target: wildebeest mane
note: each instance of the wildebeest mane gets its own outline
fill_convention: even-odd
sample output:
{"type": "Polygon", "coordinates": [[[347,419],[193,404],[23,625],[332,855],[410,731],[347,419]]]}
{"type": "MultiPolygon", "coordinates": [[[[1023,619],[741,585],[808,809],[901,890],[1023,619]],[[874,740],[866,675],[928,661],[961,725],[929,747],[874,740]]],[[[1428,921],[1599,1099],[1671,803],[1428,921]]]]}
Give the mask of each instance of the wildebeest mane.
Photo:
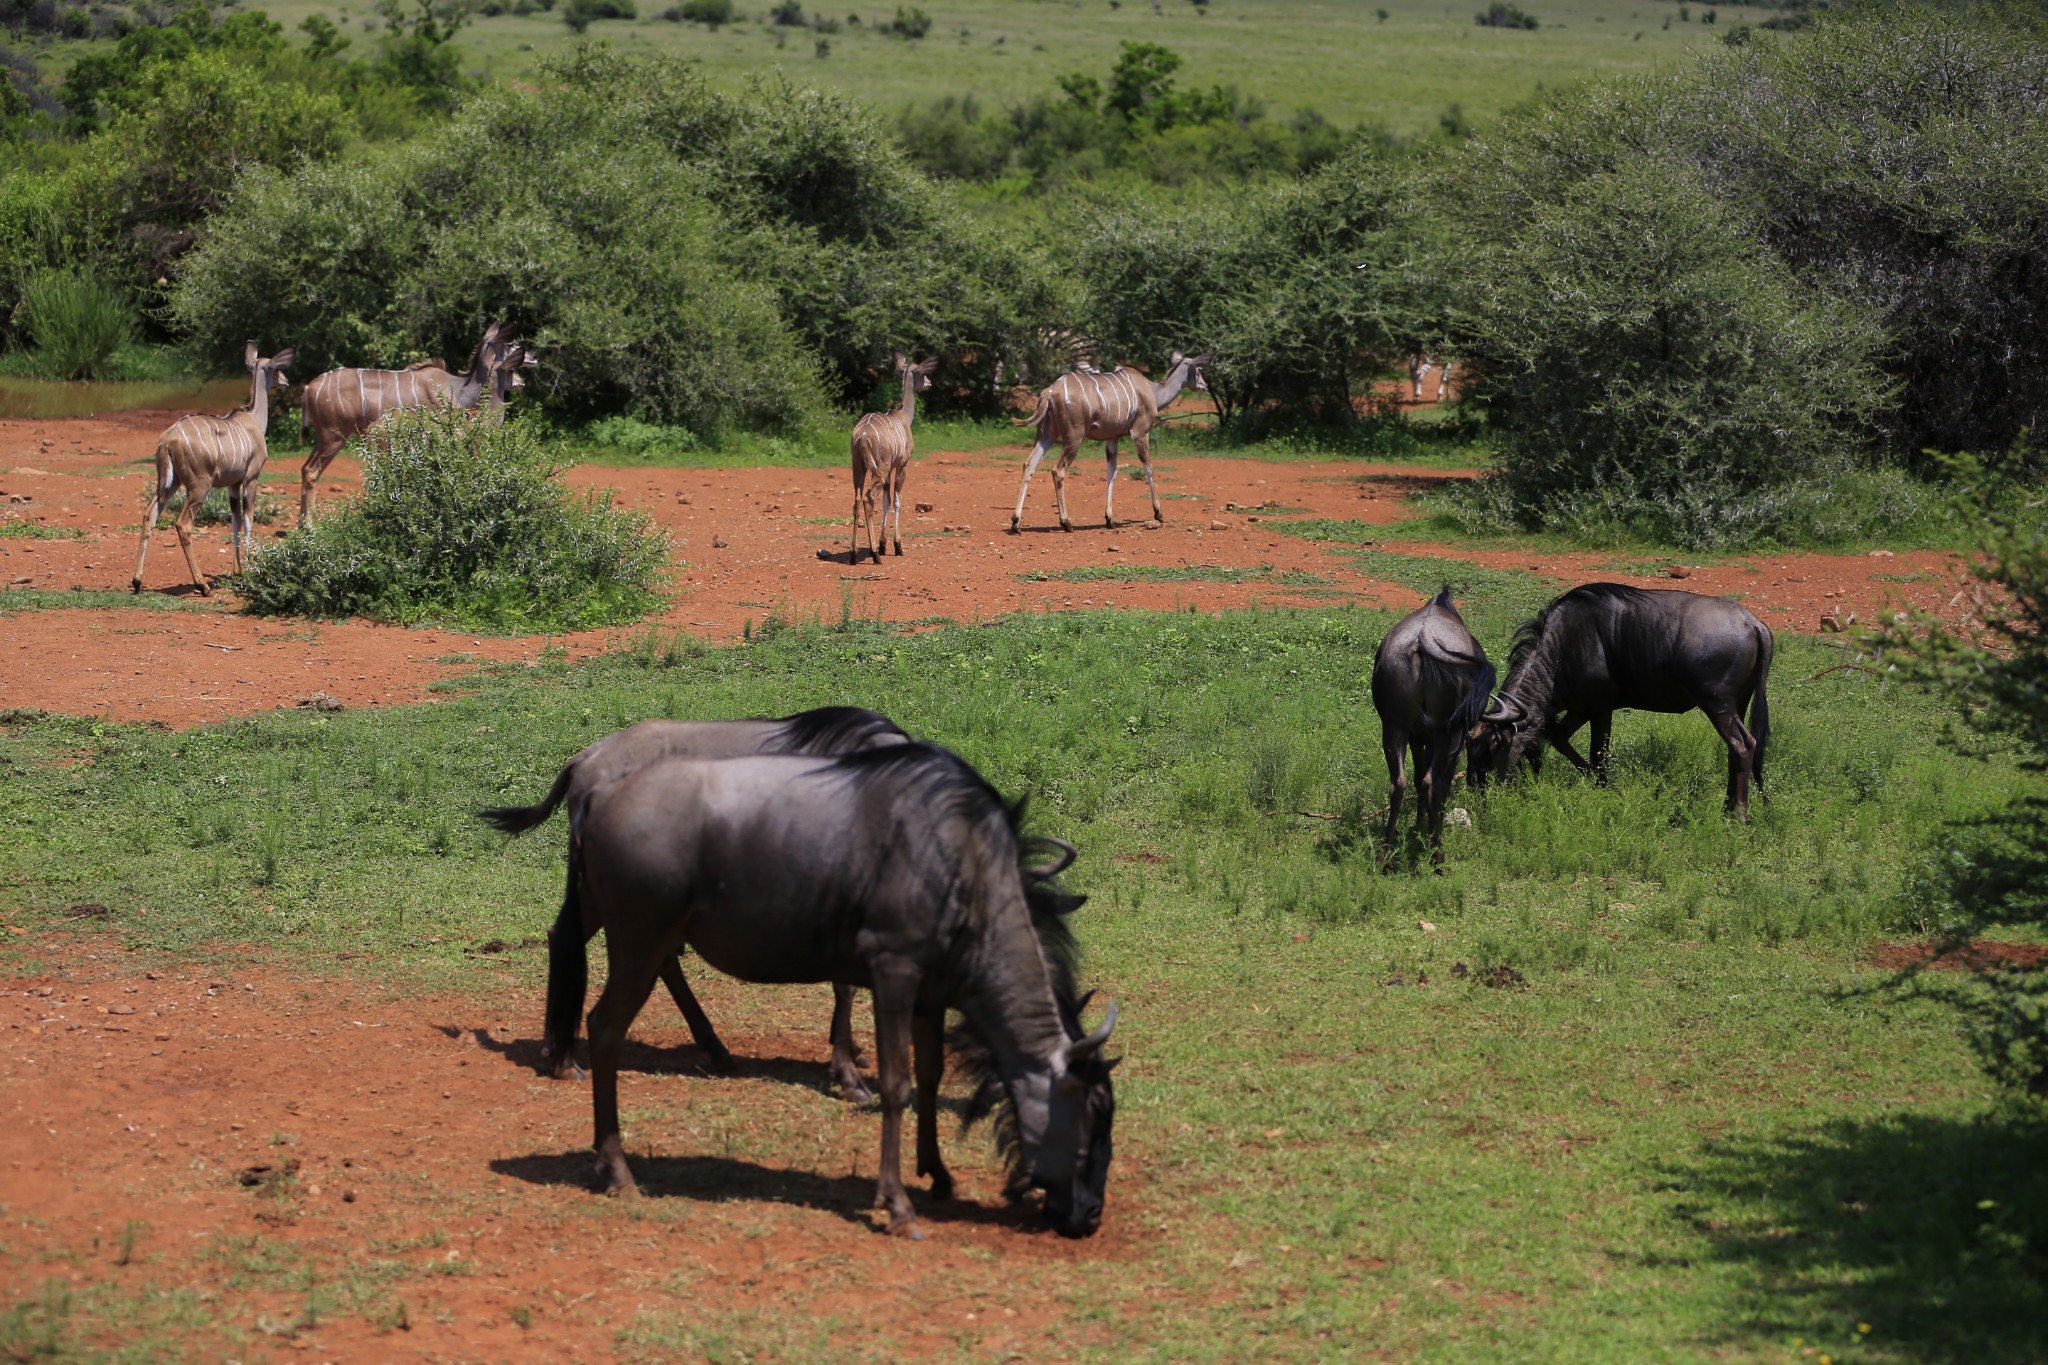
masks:
{"type": "Polygon", "coordinates": [[[891,720],[875,711],[853,706],[826,706],[798,713],[781,719],[783,744],[782,751],[800,753],[839,754],[859,749],[882,737],[899,736],[907,740],[909,736],[891,720]]]}
{"type": "MultiPolygon", "coordinates": [[[[1028,1173],[1014,1103],[998,1070],[992,1048],[963,1012],[947,1034],[947,1046],[957,1070],[972,1088],[960,1114],[962,1135],[986,1120],[995,1149],[1006,1169],[1006,1190],[1013,1196],[1022,1194],[1028,1173]]],[[[1072,902],[1056,878],[1026,878],[1025,892],[1031,923],[1046,965],[1056,1004],[1070,1039],[1083,1035],[1080,1017],[1084,1001],[1077,990],[1080,950],[1067,918],[1072,902]]]]}

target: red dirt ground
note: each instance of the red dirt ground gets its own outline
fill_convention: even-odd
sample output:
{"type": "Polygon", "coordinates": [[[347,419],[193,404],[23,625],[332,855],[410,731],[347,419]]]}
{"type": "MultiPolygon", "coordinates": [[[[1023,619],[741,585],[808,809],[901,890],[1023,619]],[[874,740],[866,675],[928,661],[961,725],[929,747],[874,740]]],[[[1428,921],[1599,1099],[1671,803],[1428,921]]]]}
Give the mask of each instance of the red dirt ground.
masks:
{"type": "MultiPolygon", "coordinates": [[[[1405,496],[1443,473],[1350,463],[1282,464],[1187,457],[1161,462],[1166,524],[1101,527],[1101,463],[1085,459],[1069,484],[1074,533],[1057,531],[1049,475],[1035,479],[1022,536],[1006,535],[1024,447],[990,453],[921,453],[912,469],[906,497],[933,510],[905,513],[906,556],[848,566],[850,488],[843,470],[575,469],[574,485],[615,487],[623,503],[649,510],[676,539],[675,604],[656,624],[718,641],[771,614],[837,619],[843,609],[888,620],[985,619],[1018,611],[1123,606],[1206,610],[1340,601],[1408,608],[1417,593],[1361,575],[1340,551],[1264,529],[1260,506],[1389,525],[1388,549],[1428,553],[1391,527],[1408,514],[1405,496]],[[1115,565],[1207,565],[1313,573],[1329,585],[1031,581],[1022,575],[1115,565]]],[[[555,640],[501,638],[366,624],[281,622],[238,616],[231,591],[188,610],[68,609],[0,614],[0,705],[184,725],[295,704],[317,690],[352,706],[430,701],[429,684],[468,661],[527,659],[556,644],[575,657],[603,651],[644,630],[591,632],[555,640]]],[[[81,540],[0,537],[0,588],[127,591],[152,452],[166,414],[139,413],[99,419],[0,422],[0,515],[81,531],[81,540]]],[[[1940,610],[1954,592],[1955,557],[1931,552],[1865,555],[1794,555],[1694,566],[1681,585],[1694,591],[1737,594],[1773,628],[1815,631],[1825,615],[1866,620],[1897,603],[1940,610]]],[[[1568,583],[1601,577],[1669,586],[1664,563],[1624,566],[1601,554],[1452,550],[1486,565],[1536,569],[1568,583]]],[[[154,534],[144,591],[191,598],[174,535],[154,534]]],[[[226,528],[208,527],[195,537],[203,568],[227,569],[226,528]]],[[[295,511],[296,461],[286,461],[265,478],[286,512],[295,511]]],[[[1121,517],[1142,516],[1150,506],[1127,466],[1117,492],[1121,517]]],[[[323,479],[326,495],[351,491],[360,472],[344,458],[323,479]]]]}
{"type": "MultiPolygon", "coordinates": [[[[694,1307],[803,1325],[835,1318],[907,1355],[1068,1356],[1088,1331],[1056,1320],[1078,1270],[1129,1269],[1129,1244],[1149,1227],[1145,1153],[1123,1148],[1106,1229],[1088,1243],[1063,1243],[999,1204],[994,1162],[979,1137],[948,1151],[964,1197],[918,1248],[865,1232],[879,1123],[821,1094],[823,994],[700,983],[736,1054],[772,1058],[728,1078],[703,1077],[673,1017],[652,1006],[642,1020],[626,1099],[629,1148],[655,1173],[641,1219],[588,1192],[588,1089],[534,1076],[534,964],[497,968],[505,997],[403,998],[358,980],[307,979],[255,961],[209,975],[189,963],[146,977],[106,945],[15,938],[57,971],[0,982],[0,1211],[16,1301],[53,1275],[76,1285],[86,1340],[111,1347],[148,1328],[122,1316],[160,1289],[207,1295],[230,1334],[167,1327],[163,1355],[252,1359],[603,1359],[641,1314],[694,1307]],[[635,1110],[691,1104],[733,1110],[738,1129],[635,1122],[635,1110]],[[356,1305],[307,1324],[304,1285],[355,1286],[356,1305]],[[761,1115],[781,1112],[802,1142],[750,1140],[761,1115]],[[289,1181],[244,1187],[240,1171],[297,1161],[289,1181]],[[929,1301],[936,1282],[970,1289],[955,1301],[929,1301]]],[[[1442,474],[1347,463],[1285,464],[1180,458],[1164,462],[1165,526],[1100,527],[1101,463],[1085,461],[1070,493],[1077,531],[1054,530],[1050,477],[1035,480],[1023,536],[1005,535],[1024,447],[983,454],[925,452],[912,467],[906,557],[846,565],[850,492],[842,470],[576,470],[569,478],[650,510],[677,540],[679,597],[659,625],[722,641],[768,616],[986,619],[1019,610],[1417,602],[1415,592],[1361,575],[1340,552],[1268,530],[1262,506],[1389,526],[1389,549],[1428,551],[1399,537],[1405,494],[1442,474]],[[1034,573],[1117,564],[1227,566],[1313,573],[1328,585],[1037,581],[1034,573]]],[[[263,621],[237,615],[226,593],[191,610],[73,609],[0,613],[0,705],[189,725],[294,704],[318,690],[352,706],[427,702],[431,683],[469,662],[603,651],[645,627],[544,641],[374,626],[263,621]]],[[[82,539],[0,538],[0,588],[127,590],[153,445],[167,414],[0,424],[0,515],[80,530],[82,539]]],[[[1815,630],[1825,614],[1865,619],[1896,604],[1942,609],[1958,565],[1941,553],[1790,556],[1694,567],[1683,587],[1738,594],[1775,629],[1815,630]]],[[[1489,565],[1671,585],[1656,564],[1633,576],[1598,554],[1455,551],[1489,565]]],[[[147,592],[188,594],[173,536],[155,534],[147,592]]],[[[225,530],[200,534],[204,565],[225,569],[225,530]]],[[[286,510],[294,508],[295,460],[271,475],[286,510]]],[[[346,494],[359,471],[340,460],[322,491],[346,494]]],[[[1147,508],[1143,487],[1119,480],[1125,517],[1147,508]]]]}

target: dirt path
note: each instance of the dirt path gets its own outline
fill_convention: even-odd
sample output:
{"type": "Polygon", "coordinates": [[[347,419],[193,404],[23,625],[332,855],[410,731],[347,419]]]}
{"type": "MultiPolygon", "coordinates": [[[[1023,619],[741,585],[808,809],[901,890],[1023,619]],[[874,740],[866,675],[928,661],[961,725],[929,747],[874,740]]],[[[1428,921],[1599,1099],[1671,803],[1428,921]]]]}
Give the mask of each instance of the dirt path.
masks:
{"type": "MultiPolygon", "coordinates": [[[[1446,474],[1348,462],[1287,464],[1188,458],[1164,462],[1160,480],[1167,522],[1102,527],[1101,463],[1085,460],[1069,486],[1076,531],[1057,531],[1049,476],[1035,480],[1022,536],[1006,535],[1024,447],[1012,451],[921,454],[909,480],[905,556],[848,565],[850,490],[842,470],[575,469],[574,485],[616,488],[623,503],[649,510],[677,542],[676,602],[655,624],[713,640],[731,640],[769,615],[836,620],[843,611],[894,621],[987,619],[1015,612],[1113,606],[1204,610],[1349,601],[1405,608],[1419,600],[1415,591],[1370,578],[1339,550],[1271,531],[1272,515],[1309,514],[1390,526],[1409,514],[1407,495],[1446,474]],[[1192,570],[1243,571],[1244,581],[1061,580],[1066,572],[1133,569],[1171,576],[1192,570]]],[[[607,650],[647,628],[519,640],[359,623],[276,622],[235,615],[232,592],[207,601],[191,596],[174,536],[156,533],[144,589],[188,609],[99,608],[0,613],[0,705],[182,725],[295,704],[318,691],[354,706],[426,701],[434,681],[478,660],[524,660],[557,646],[573,657],[607,650]]],[[[0,422],[0,516],[79,533],[77,538],[0,537],[0,588],[125,592],[133,569],[141,499],[163,413],[105,419],[0,422]]],[[[1824,615],[1867,619],[1893,602],[1939,609],[1952,591],[1953,557],[1929,552],[1876,555],[1796,555],[1696,566],[1683,587],[1737,595],[1776,629],[1817,630],[1824,615]]],[[[1533,569],[1569,582],[1601,577],[1669,586],[1664,563],[1617,565],[1611,555],[1445,550],[1490,566],[1533,569]]],[[[225,570],[228,551],[224,527],[200,532],[202,565],[225,570]]],[[[1126,519],[1148,510],[1144,487],[1123,477],[1117,507],[1126,519]]],[[[296,461],[285,461],[265,482],[295,509],[296,461]]],[[[352,491],[360,471],[341,459],[323,481],[332,492],[352,491]]],[[[1431,553],[1391,531],[1386,549],[1431,553]]]]}
{"type": "MultiPolygon", "coordinates": [[[[635,1028],[623,1083],[628,1142],[647,1197],[622,1203],[591,1192],[589,1087],[535,1075],[537,1020],[507,1015],[483,998],[400,997],[376,985],[287,975],[260,966],[139,973],[105,945],[54,943],[69,970],[0,982],[0,1203],[9,1231],[0,1248],[12,1302],[37,1302],[51,1281],[75,1287],[69,1333],[86,1344],[129,1347],[131,1358],[357,1360],[604,1360],[622,1329],[716,1332],[719,1322],[785,1314],[793,1325],[838,1320],[899,1355],[952,1354],[969,1338],[990,1357],[1070,1338],[1056,1322],[1059,1284],[1078,1269],[1128,1261],[1146,1210],[1144,1157],[1120,1145],[1116,1220],[1088,1242],[1064,1242],[1000,1200],[1000,1172],[984,1138],[946,1142],[961,1194],[950,1206],[924,1205],[931,1238],[915,1245],[884,1235],[871,1205],[880,1120],[825,1094],[824,989],[742,987],[704,974],[699,993],[742,1062],[735,1075],[710,1076],[674,1014],[650,1008],[635,1028]],[[211,1323],[157,1321],[182,1301],[211,1323]]],[[[535,1002],[537,952],[510,967],[480,963],[500,997],[535,1002]]],[[[790,1359],[803,1358],[806,1332],[792,1325],[790,1359]]]]}

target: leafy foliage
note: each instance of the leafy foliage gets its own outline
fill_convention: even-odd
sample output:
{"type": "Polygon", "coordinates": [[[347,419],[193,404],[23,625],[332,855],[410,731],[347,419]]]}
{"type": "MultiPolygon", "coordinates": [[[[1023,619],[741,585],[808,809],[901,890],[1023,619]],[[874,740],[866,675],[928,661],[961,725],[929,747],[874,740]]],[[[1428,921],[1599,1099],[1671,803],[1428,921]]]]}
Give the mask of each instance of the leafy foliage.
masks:
{"type": "Polygon", "coordinates": [[[1960,634],[1933,618],[1883,632],[1878,639],[1908,672],[1936,686],[1951,700],[1970,740],[1957,736],[1958,746],[1978,754],[2009,749],[2032,779],[2025,790],[2001,809],[1944,830],[1931,844],[1917,899],[1943,938],[1942,955],[1971,970],[1960,986],[1931,975],[1915,979],[1917,990],[1955,1002],[1970,1020],[1972,1040],[1988,1072],[2003,1085],[2036,1098],[2048,1098],[2048,963],[1979,958],[1971,942],[1999,928],[2048,926],[2048,792],[2040,778],[2048,769],[2048,520],[2042,493],[2013,482],[2013,459],[1985,462],[1967,458],[1955,462],[1958,509],[1982,529],[1983,557],[1973,562],[1975,620],[1960,634]]]}
{"type": "Polygon", "coordinates": [[[1802,539],[1832,474],[1849,467],[1844,453],[1885,394],[1872,362],[1882,335],[1862,312],[1802,285],[1685,169],[1642,160],[1571,185],[1558,198],[1533,205],[1510,250],[1493,253],[1471,277],[1460,322],[1486,365],[1466,395],[1491,416],[1504,441],[1498,471],[1477,493],[1506,523],[1608,536],[1620,530],[1705,549],[1768,537],[1802,539]]]}
{"type": "Polygon", "coordinates": [[[21,324],[40,353],[41,362],[54,377],[62,379],[90,379],[106,377],[115,354],[133,338],[135,319],[132,303],[120,290],[93,274],[64,268],[44,269],[26,280],[19,312],[21,324]]]}
{"type": "Polygon", "coordinates": [[[669,546],[644,514],[613,508],[608,497],[578,498],[556,481],[562,467],[551,461],[534,431],[524,423],[496,423],[442,408],[395,413],[363,444],[364,478],[361,496],[311,529],[259,550],[239,585],[252,612],[369,618],[406,623],[449,619],[473,628],[539,633],[614,624],[635,618],[657,605],[656,586],[669,546]]]}

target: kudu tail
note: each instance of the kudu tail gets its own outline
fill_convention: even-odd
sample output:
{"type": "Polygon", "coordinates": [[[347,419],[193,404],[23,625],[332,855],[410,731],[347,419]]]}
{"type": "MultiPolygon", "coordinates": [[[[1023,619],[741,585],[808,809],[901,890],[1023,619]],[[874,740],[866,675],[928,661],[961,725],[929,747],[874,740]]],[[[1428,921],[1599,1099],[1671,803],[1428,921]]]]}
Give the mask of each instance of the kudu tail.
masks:
{"type": "Polygon", "coordinates": [[[563,800],[573,776],[574,768],[572,764],[562,769],[551,788],[541,801],[533,805],[492,808],[477,811],[475,816],[507,834],[518,835],[545,822],[563,800]]]}
{"type": "Polygon", "coordinates": [[[588,967],[580,901],[580,865],[572,846],[562,907],[548,935],[549,959],[543,1034],[546,1069],[559,1076],[569,1073],[571,1052],[578,1030],[588,986],[588,967]]]}
{"type": "Polygon", "coordinates": [[[1770,732],[1769,707],[1767,697],[1767,679],[1774,653],[1774,640],[1768,628],[1760,625],[1762,640],[1754,691],[1748,713],[1748,726],[1754,746],[1751,773],[1752,781],[1760,790],[1764,784],[1764,755],[1770,732]]]}
{"type": "Polygon", "coordinates": [[[1050,399],[1042,393],[1031,417],[1020,419],[1012,419],[1012,424],[1019,426],[1038,426],[1048,414],[1050,406],[1050,399]]]}

